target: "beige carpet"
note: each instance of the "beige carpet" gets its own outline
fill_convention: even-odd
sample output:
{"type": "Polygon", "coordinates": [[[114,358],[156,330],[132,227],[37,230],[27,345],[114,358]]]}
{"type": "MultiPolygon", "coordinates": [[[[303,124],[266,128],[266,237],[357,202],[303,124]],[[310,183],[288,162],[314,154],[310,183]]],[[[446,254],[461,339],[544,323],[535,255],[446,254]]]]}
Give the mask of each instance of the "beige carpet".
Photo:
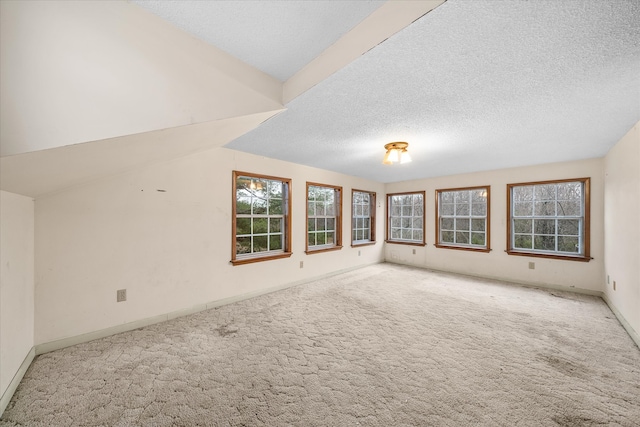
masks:
{"type": "Polygon", "coordinates": [[[529,288],[388,264],[380,264],[183,318],[42,355],[34,361],[0,422],[2,426],[466,426],[640,426],[640,352],[604,303],[595,297],[529,288]]]}

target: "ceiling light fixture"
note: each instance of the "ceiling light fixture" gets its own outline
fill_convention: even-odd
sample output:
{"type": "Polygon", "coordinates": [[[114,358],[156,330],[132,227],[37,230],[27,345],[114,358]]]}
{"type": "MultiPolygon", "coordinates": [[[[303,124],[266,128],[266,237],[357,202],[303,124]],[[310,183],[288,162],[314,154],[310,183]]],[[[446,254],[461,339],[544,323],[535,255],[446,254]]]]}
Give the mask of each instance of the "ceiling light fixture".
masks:
{"type": "Polygon", "coordinates": [[[406,163],[411,162],[411,158],[407,150],[409,144],[406,142],[392,142],[385,145],[384,148],[387,150],[382,163],[385,164],[392,164],[395,162],[406,163]]]}

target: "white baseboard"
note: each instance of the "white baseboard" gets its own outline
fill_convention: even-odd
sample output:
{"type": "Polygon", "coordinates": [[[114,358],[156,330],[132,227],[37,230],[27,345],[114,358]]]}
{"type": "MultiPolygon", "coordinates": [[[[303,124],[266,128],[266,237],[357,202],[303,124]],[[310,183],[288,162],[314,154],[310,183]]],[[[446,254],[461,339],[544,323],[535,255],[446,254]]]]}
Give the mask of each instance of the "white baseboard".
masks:
{"type": "Polygon", "coordinates": [[[379,263],[375,262],[347,268],[312,278],[284,284],[268,288],[230,297],[159,315],[87,333],[44,343],[35,346],[35,351],[36,355],[43,354],[52,351],[125,332],[192,314],[202,311],[245,300],[314,281],[322,279],[379,263]]]}
{"type": "Polygon", "coordinates": [[[12,379],[7,388],[2,395],[0,399],[0,418],[10,402],[12,397],[25,374],[34,359],[36,354],[35,347],[32,347],[26,356],[22,363],[20,367],[12,379]]]}
{"type": "Polygon", "coordinates": [[[600,297],[602,296],[602,292],[593,290],[568,286],[550,284],[515,280],[507,279],[495,276],[488,275],[472,274],[465,272],[450,270],[446,270],[429,267],[422,265],[394,262],[396,261],[385,261],[388,263],[423,269],[435,272],[453,274],[472,278],[487,279],[502,283],[534,288],[547,289],[570,292],[600,297]]]}
{"type": "Polygon", "coordinates": [[[640,350],[640,334],[636,331],[634,329],[620,312],[611,301],[610,301],[605,293],[602,293],[601,297],[619,321],[628,334],[638,347],[640,350]]]}

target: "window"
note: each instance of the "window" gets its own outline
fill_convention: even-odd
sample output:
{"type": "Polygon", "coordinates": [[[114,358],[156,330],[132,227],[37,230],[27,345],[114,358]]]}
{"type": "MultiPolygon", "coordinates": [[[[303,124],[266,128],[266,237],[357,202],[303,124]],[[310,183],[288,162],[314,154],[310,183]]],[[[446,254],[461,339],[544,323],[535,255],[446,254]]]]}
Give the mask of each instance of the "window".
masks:
{"type": "Polygon", "coordinates": [[[352,192],[352,246],[357,246],[371,244],[375,244],[375,223],[376,193],[354,189],[352,192]]]}
{"type": "Polygon", "coordinates": [[[508,207],[508,233],[507,252],[511,255],[537,256],[585,261],[589,260],[589,244],[590,178],[511,184],[507,185],[508,207]]]}
{"type": "Polygon", "coordinates": [[[291,179],[287,179],[233,171],[233,191],[234,195],[232,232],[233,236],[232,264],[236,265],[291,256],[290,233],[291,228],[290,205],[291,179]]]}
{"type": "Polygon", "coordinates": [[[342,203],[341,199],[342,187],[333,186],[307,182],[307,238],[306,253],[314,253],[331,250],[341,249],[341,217],[342,203]]]}
{"type": "Polygon", "coordinates": [[[490,194],[490,186],[436,190],[436,232],[436,247],[490,252],[489,218],[490,194]]]}
{"type": "Polygon", "coordinates": [[[388,194],[387,211],[387,242],[420,245],[425,246],[424,221],[424,207],[425,191],[419,192],[388,194]]]}

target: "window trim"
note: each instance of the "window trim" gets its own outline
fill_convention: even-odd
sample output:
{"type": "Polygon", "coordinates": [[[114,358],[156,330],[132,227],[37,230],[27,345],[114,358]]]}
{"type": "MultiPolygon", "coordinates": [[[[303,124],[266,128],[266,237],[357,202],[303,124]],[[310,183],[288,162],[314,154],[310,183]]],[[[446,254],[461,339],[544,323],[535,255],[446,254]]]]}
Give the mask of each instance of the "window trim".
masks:
{"type": "Polygon", "coordinates": [[[233,169],[232,174],[232,220],[231,229],[232,237],[231,241],[232,257],[230,263],[234,266],[291,257],[291,229],[292,217],[291,213],[292,205],[292,180],[288,178],[284,178],[267,175],[237,171],[233,169]],[[284,226],[283,253],[268,253],[265,255],[253,254],[249,257],[238,259],[236,252],[236,235],[237,215],[236,211],[237,199],[237,187],[236,185],[238,177],[244,177],[273,180],[282,181],[287,187],[287,194],[283,199],[285,203],[284,226]]]}
{"type": "Polygon", "coordinates": [[[342,250],[342,210],[343,190],[342,186],[338,186],[306,181],[306,194],[305,198],[306,202],[305,213],[305,254],[313,254],[338,250],[342,250]],[[328,247],[324,247],[317,249],[310,249],[308,237],[309,203],[309,186],[330,188],[333,189],[337,196],[338,200],[336,204],[335,219],[336,230],[335,242],[334,246],[328,247]]]}
{"type": "Polygon", "coordinates": [[[351,247],[359,247],[371,245],[375,245],[376,241],[376,232],[375,228],[376,216],[376,192],[368,191],[366,190],[352,189],[351,206],[351,247]],[[353,239],[354,219],[355,213],[353,207],[353,199],[356,192],[365,193],[369,194],[370,198],[370,224],[371,236],[369,241],[364,241],[361,243],[356,243],[353,239]]]}
{"type": "Polygon", "coordinates": [[[490,238],[491,230],[490,223],[491,185],[482,185],[484,186],[462,187],[458,188],[436,189],[435,194],[435,239],[436,243],[433,245],[438,248],[460,250],[487,253],[491,251],[490,238]],[[485,240],[485,248],[453,244],[440,243],[440,224],[439,201],[439,196],[441,192],[463,191],[482,190],[486,190],[486,201],[487,209],[486,213],[485,240]]]}
{"type": "Polygon", "coordinates": [[[528,182],[507,184],[507,226],[506,239],[507,237],[506,251],[508,255],[536,257],[554,259],[587,262],[593,259],[590,254],[590,177],[576,178],[528,182]],[[511,228],[512,218],[511,212],[512,210],[512,187],[539,185],[564,183],[568,182],[582,182],[584,190],[584,208],[583,227],[582,234],[583,238],[584,254],[577,255],[545,253],[522,250],[520,249],[516,250],[512,248],[511,228]]]}
{"type": "Polygon", "coordinates": [[[398,244],[414,246],[426,246],[426,193],[423,189],[423,191],[414,191],[394,193],[390,193],[386,194],[386,237],[385,242],[391,244],[398,244]],[[391,197],[393,196],[412,195],[416,194],[421,194],[423,199],[423,211],[422,220],[423,238],[421,243],[415,242],[406,241],[390,240],[390,232],[391,224],[390,217],[391,197]]]}

